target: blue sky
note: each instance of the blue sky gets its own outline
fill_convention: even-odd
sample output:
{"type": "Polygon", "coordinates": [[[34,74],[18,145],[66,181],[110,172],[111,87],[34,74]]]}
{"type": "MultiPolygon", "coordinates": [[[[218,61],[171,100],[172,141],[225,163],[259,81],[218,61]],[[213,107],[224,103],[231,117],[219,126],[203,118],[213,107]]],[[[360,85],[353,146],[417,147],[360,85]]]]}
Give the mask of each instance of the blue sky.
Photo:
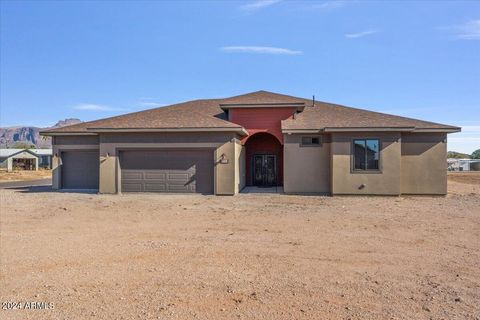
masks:
{"type": "Polygon", "coordinates": [[[449,149],[470,153],[480,147],[480,2],[444,1],[371,1],[212,1],[146,1],[27,2],[2,0],[0,26],[0,122],[1,126],[24,125],[50,126],[60,119],[70,117],[91,120],[192,99],[230,96],[261,89],[321,100],[384,112],[462,126],[465,132],[449,136],[449,149]]]}

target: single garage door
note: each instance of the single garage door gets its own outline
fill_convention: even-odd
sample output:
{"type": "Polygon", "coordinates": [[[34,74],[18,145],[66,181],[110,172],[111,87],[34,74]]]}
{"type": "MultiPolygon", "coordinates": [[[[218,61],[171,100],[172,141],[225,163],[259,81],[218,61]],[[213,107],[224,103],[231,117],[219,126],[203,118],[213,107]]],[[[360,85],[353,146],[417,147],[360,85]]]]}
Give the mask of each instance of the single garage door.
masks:
{"type": "Polygon", "coordinates": [[[77,151],[66,151],[61,153],[62,167],[61,169],[62,189],[98,189],[99,185],[99,150],[79,150],[77,151]]]}
{"type": "Polygon", "coordinates": [[[122,151],[120,154],[121,182],[122,192],[177,192],[213,194],[213,183],[214,169],[213,150],[200,150],[196,149],[186,150],[161,149],[163,150],[148,150],[122,151]]]}

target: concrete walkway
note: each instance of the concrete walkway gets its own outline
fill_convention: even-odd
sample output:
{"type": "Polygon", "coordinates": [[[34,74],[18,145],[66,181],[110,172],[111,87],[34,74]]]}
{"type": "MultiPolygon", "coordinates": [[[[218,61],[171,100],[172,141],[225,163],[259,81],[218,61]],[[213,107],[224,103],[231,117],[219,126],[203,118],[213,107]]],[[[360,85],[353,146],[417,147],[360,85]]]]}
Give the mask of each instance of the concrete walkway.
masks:
{"type": "Polygon", "coordinates": [[[262,187],[248,186],[243,189],[240,193],[247,194],[282,194],[283,192],[283,187],[262,187]]]}

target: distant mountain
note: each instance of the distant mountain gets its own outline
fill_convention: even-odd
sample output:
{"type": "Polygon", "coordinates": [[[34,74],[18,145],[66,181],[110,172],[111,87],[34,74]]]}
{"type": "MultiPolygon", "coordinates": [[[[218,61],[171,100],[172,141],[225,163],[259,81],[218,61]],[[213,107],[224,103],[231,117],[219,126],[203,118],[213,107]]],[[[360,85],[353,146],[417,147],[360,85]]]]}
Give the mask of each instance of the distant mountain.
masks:
{"type": "Polygon", "coordinates": [[[44,137],[40,136],[39,132],[44,129],[55,128],[76,124],[82,122],[78,119],[74,118],[69,118],[71,119],[60,120],[53,127],[42,128],[30,126],[18,126],[12,127],[0,128],[0,148],[13,148],[20,147],[18,148],[30,147],[32,146],[36,148],[51,148],[51,139],[48,137],[44,137]]]}
{"type": "Polygon", "coordinates": [[[461,153],[454,151],[448,151],[447,154],[447,158],[465,159],[468,159],[472,157],[468,154],[461,153]]]}
{"type": "Polygon", "coordinates": [[[76,118],[68,118],[64,120],[60,120],[52,127],[50,128],[55,128],[67,126],[77,124],[83,122],[76,118]]]}

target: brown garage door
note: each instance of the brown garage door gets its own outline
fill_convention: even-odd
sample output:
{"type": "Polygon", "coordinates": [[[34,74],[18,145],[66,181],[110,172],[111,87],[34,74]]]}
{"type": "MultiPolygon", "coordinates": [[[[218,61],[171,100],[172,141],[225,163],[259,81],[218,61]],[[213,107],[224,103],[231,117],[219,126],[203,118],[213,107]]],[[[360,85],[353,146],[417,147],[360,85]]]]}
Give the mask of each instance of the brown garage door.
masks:
{"type": "Polygon", "coordinates": [[[76,151],[70,151],[62,152],[61,155],[62,164],[61,173],[62,182],[61,184],[63,189],[98,189],[99,185],[99,150],[93,150],[89,151],[81,150],[76,151]]]}
{"type": "Polygon", "coordinates": [[[164,149],[162,150],[146,150],[124,151],[120,152],[121,180],[122,192],[179,192],[213,194],[213,150],[182,150],[164,149]]]}

